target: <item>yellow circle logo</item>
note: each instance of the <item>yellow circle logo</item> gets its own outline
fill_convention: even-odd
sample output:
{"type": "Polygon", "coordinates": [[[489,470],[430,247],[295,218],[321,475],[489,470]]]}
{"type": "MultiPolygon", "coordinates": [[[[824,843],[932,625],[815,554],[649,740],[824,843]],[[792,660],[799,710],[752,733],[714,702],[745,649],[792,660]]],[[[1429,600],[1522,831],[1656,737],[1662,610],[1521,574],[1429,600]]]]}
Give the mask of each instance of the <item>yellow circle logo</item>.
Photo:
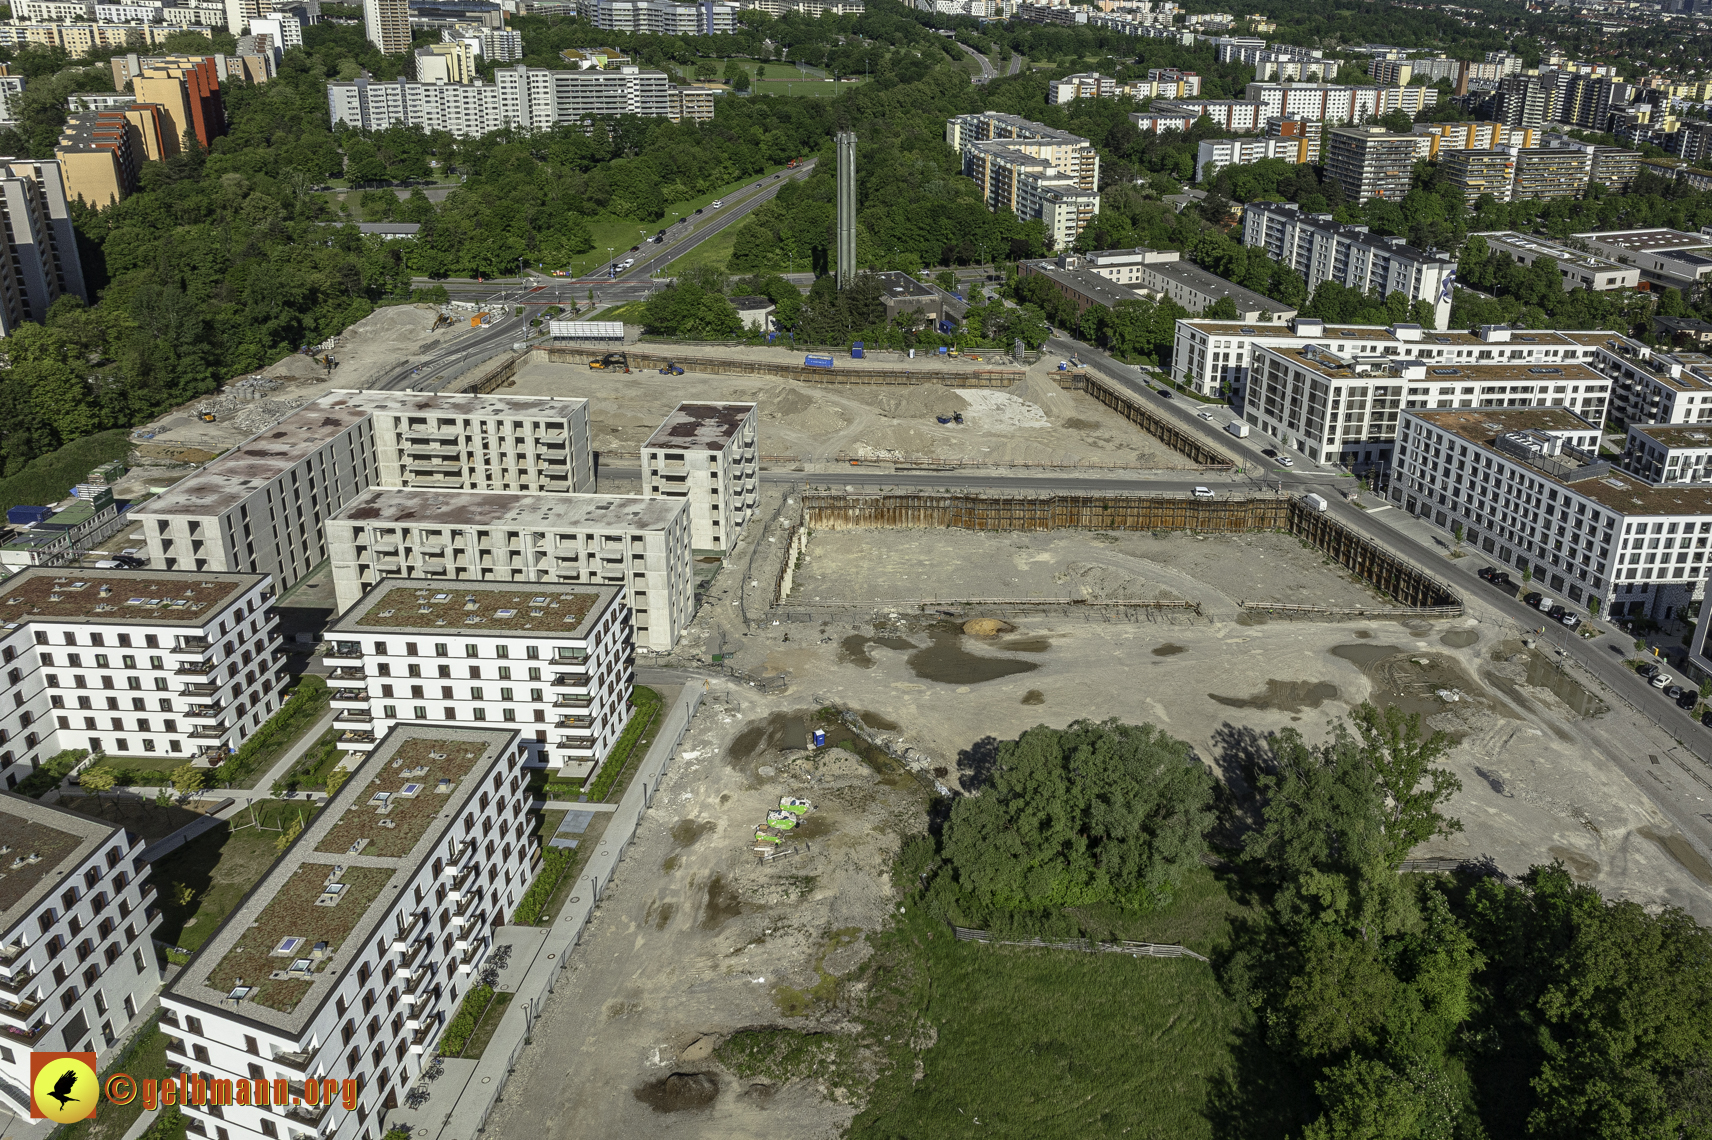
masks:
{"type": "Polygon", "coordinates": [[[35,1078],[32,1091],[36,1109],[46,1118],[62,1124],[70,1124],[87,1118],[94,1113],[99,1097],[98,1078],[91,1066],[79,1058],[62,1056],[42,1066],[35,1078]]]}

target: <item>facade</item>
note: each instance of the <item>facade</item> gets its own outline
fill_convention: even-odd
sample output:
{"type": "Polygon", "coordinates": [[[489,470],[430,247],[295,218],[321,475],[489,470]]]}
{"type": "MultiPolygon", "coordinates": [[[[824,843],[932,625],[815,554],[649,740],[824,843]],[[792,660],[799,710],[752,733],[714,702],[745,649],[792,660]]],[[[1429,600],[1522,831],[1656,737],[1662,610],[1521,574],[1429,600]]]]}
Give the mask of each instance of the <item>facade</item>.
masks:
{"type": "Polygon", "coordinates": [[[1309,346],[1343,357],[1379,357],[1418,361],[1430,369],[1447,368],[1457,373],[1499,365],[1542,369],[1520,384],[1448,379],[1433,385],[1433,374],[1404,391],[1404,407],[1449,407],[1565,406],[1596,425],[1603,423],[1614,382],[1598,359],[1609,333],[1527,331],[1508,341],[1510,330],[1486,328],[1469,331],[1429,331],[1408,323],[1385,326],[1328,325],[1317,319],[1297,317],[1284,325],[1191,319],[1178,321],[1172,357],[1172,378],[1207,395],[1229,394],[1242,409],[1248,422],[1284,439],[1289,431],[1288,421],[1262,420],[1247,399],[1247,388],[1254,375],[1256,355],[1262,349],[1297,349],[1309,346]],[[1578,373],[1576,380],[1559,380],[1563,366],[1572,364],[1590,367],[1601,375],[1578,373]]]}
{"type": "Polygon", "coordinates": [[[1712,490],[1654,486],[1596,457],[1597,435],[1590,424],[1566,411],[1536,408],[1524,411],[1407,411],[1398,437],[1396,467],[1389,494],[1395,504],[1446,529],[1461,524],[1464,542],[1509,565],[1530,571],[1538,589],[1616,617],[1644,616],[1665,620],[1681,610],[1704,589],[1708,536],[1712,534],[1712,490]]]}
{"type": "Polygon", "coordinates": [[[1085,97],[1115,97],[1118,92],[1118,85],[1115,79],[1095,72],[1074,74],[1048,82],[1048,104],[1060,105],[1085,97]]]}
{"type": "Polygon", "coordinates": [[[31,1050],[96,1052],[99,1073],[119,1055],[114,1046],[160,988],[161,977],[150,935],[162,919],[140,836],[76,812],[10,794],[0,794],[0,827],[6,834],[5,878],[0,893],[0,992],[6,1003],[0,1007],[0,1103],[25,1120],[31,1109],[31,1050]]]}
{"type": "Polygon", "coordinates": [[[1243,218],[1243,244],[1264,249],[1272,259],[1291,266],[1304,278],[1310,294],[1323,281],[1330,280],[1347,287],[1384,296],[1401,291],[1413,302],[1425,302],[1434,308],[1434,326],[1442,328],[1449,324],[1451,304],[1450,288],[1457,262],[1437,252],[1420,250],[1395,237],[1373,235],[1366,226],[1338,225],[1330,215],[1304,214],[1296,204],[1252,202],[1245,207],[1243,218]]]}
{"type": "Polygon", "coordinates": [[[1258,52],[1255,62],[1255,82],[1323,82],[1331,80],[1335,75],[1339,66],[1338,61],[1318,58],[1298,58],[1271,51],[1258,52]]]}
{"type": "Polygon", "coordinates": [[[385,55],[402,55],[408,52],[411,46],[410,15],[408,0],[363,0],[364,23],[366,38],[385,55]]]}
{"type": "Polygon", "coordinates": [[[443,42],[416,49],[413,54],[416,77],[422,83],[469,84],[478,78],[476,59],[477,53],[468,41],[460,40],[452,43],[443,42]]]}
{"type": "Polygon", "coordinates": [[[1253,82],[1246,86],[1244,99],[1261,103],[1265,109],[1261,117],[1286,116],[1333,123],[1360,124],[1393,111],[1402,111],[1412,115],[1436,104],[1441,93],[1432,87],[1367,87],[1322,83],[1277,83],[1253,82]]]}
{"type": "Polygon", "coordinates": [[[1195,176],[1197,182],[1207,180],[1209,166],[1216,170],[1227,166],[1251,163],[1276,158],[1298,164],[1309,162],[1309,138],[1304,135],[1290,137],[1266,137],[1255,139],[1237,139],[1203,140],[1198,143],[1195,176]]]}
{"type": "Polygon", "coordinates": [[[1672,425],[1712,423],[1712,357],[1693,351],[1661,351],[1632,338],[1609,333],[1601,340],[1594,364],[1612,380],[1612,415],[1626,424],[1672,425]]]}
{"type": "Polygon", "coordinates": [[[589,116],[623,114],[664,117],[668,114],[670,81],[665,73],[625,65],[615,70],[563,71],[539,69],[517,64],[494,72],[502,120],[509,125],[531,128],[548,127],[567,122],[577,122],[589,116]]]}
{"type": "Polygon", "coordinates": [[[1619,462],[1625,470],[1648,483],[1664,484],[1712,482],[1712,426],[1645,424],[1629,426],[1623,454],[1619,462]]]}
{"type": "Polygon", "coordinates": [[[1014,116],[990,111],[950,118],[946,126],[946,143],[962,155],[963,173],[978,183],[989,209],[1010,211],[1023,220],[1041,220],[1055,248],[1068,248],[1099,210],[1099,155],[1089,140],[1014,116]]]}
{"type": "Polygon", "coordinates": [[[706,0],[685,4],[674,3],[669,0],[579,0],[578,13],[599,29],[675,36],[729,34],[734,30],[737,5],[706,0]]]}
{"type": "Polygon", "coordinates": [[[78,199],[98,209],[117,203],[135,188],[140,161],[133,140],[133,131],[124,110],[90,112],[68,118],[55,151],[55,158],[62,170],[68,199],[78,199]]]}
{"type": "MultiPolygon", "coordinates": [[[[81,22],[67,23],[0,23],[0,46],[15,48],[30,46],[61,48],[76,58],[96,48],[123,48],[139,45],[157,45],[179,32],[188,31],[211,35],[215,28],[200,23],[191,25],[81,22]]],[[[189,9],[163,9],[166,13],[200,11],[189,9]]]]}
{"type": "Polygon", "coordinates": [[[1179,260],[1178,252],[1142,249],[1101,251],[1084,256],[1066,253],[1051,261],[1018,262],[1019,275],[1040,275],[1077,306],[1079,312],[1096,303],[1107,307],[1144,297],[1169,297],[1185,309],[1197,313],[1228,297],[1235,306],[1240,319],[1255,321],[1293,316],[1295,311],[1282,303],[1214,275],[1199,267],[1179,260]]]}
{"type": "Polygon", "coordinates": [[[448,583],[452,591],[462,582],[514,583],[521,591],[527,582],[625,586],[633,620],[634,642],[639,650],[668,652],[694,614],[688,503],[661,498],[374,488],[359,495],[325,525],[337,605],[343,612],[384,577],[399,577],[448,583]]]}
{"type": "Polygon", "coordinates": [[[451,592],[397,578],[382,579],[328,629],[323,654],[329,668],[340,749],[367,753],[401,721],[491,725],[521,733],[529,762],[570,778],[589,777],[604,763],[625,725],[634,678],[632,623],[622,586],[533,584],[526,595],[491,584],[471,584],[451,592]]]}
{"type": "Polygon", "coordinates": [[[1268,117],[1264,125],[1265,134],[1270,137],[1301,140],[1304,145],[1305,158],[1300,161],[1318,164],[1323,152],[1324,124],[1320,122],[1283,116],[1268,117]]]}
{"type": "Polygon", "coordinates": [[[1587,244],[1593,251],[1623,263],[1636,266],[1640,271],[1642,280],[1652,286],[1665,286],[1695,292],[1708,277],[1712,277],[1712,239],[1704,234],[1692,234],[1665,228],[1580,233],[1573,236],[1587,244]]]}
{"type": "Polygon", "coordinates": [[[144,60],[141,72],[131,75],[131,85],[138,101],[159,105],[168,133],[178,143],[192,135],[203,148],[211,147],[214,139],[226,134],[226,122],[215,62],[211,57],[185,57],[165,60],[144,60]]]}
{"type": "Polygon", "coordinates": [[[1482,237],[1493,252],[1502,252],[1524,266],[1531,265],[1537,258],[1546,257],[1554,259],[1561,274],[1565,291],[1581,288],[1602,291],[1637,288],[1640,276],[1639,270],[1598,255],[1584,253],[1543,238],[1506,231],[1491,231],[1469,235],[1482,237]]]}
{"type": "Polygon", "coordinates": [[[1532,147],[1538,145],[1538,132],[1531,128],[1512,128],[1493,121],[1471,121],[1446,123],[1420,123],[1415,125],[1412,133],[1429,138],[1429,150],[1425,156],[1431,160],[1439,160],[1443,152],[1462,150],[1489,150],[1498,146],[1532,147]]]}
{"type": "Polygon", "coordinates": [[[477,23],[461,23],[441,30],[442,42],[468,42],[475,52],[489,62],[502,63],[521,59],[523,52],[521,33],[509,28],[496,28],[477,23]]]}
{"type": "Polygon", "coordinates": [[[458,137],[476,137],[506,125],[502,117],[497,87],[485,84],[456,85],[445,83],[427,83],[401,78],[386,82],[363,77],[347,82],[328,82],[327,91],[331,121],[369,130],[381,130],[397,125],[420,127],[427,131],[446,131],[458,137]]]}
{"type": "Polygon", "coordinates": [[[1327,131],[1325,171],[1338,181],[1347,198],[1360,204],[1375,197],[1401,200],[1411,187],[1414,161],[1425,156],[1427,145],[1425,138],[1409,134],[1395,134],[1375,127],[1351,127],[1327,131]]]}
{"type": "Polygon", "coordinates": [[[745,403],[680,403],[642,446],[643,495],[687,499],[692,549],[725,551],[732,547],[749,517],[758,509],[758,430],[757,405],[745,403]]]}
{"type": "Polygon", "coordinates": [[[712,117],[712,95],[672,86],[665,73],[627,66],[614,70],[549,70],[518,65],[496,69],[494,84],[398,80],[383,82],[367,78],[327,84],[331,120],[378,131],[394,125],[419,126],[426,130],[445,130],[460,137],[474,137],[505,126],[539,129],[581,121],[591,116],[627,114],[662,117],[702,119],[712,117]]]}
{"type": "Polygon", "coordinates": [[[667,118],[675,122],[688,121],[710,121],[714,116],[715,91],[709,88],[672,85],[668,88],[667,101],[667,118]]]}
{"type": "Polygon", "coordinates": [[[1589,151],[1564,148],[1520,148],[1515,150],[1515,174],[1511,198],[1515,201],[1581,197],[1591,178],[1593,154],[1589,151]]]}
{"type": "Polygon", "coordinates": [[[395,1104],[432,1056],[441,1031],[477,978],[499,924],[511,916],[541,858],[529,831],[525,755],[515,730],[407,723],[396,728],[365,758],[352,757],[350,778],[160,996],[169,1054],[203,1079],[210,1103],[182,1106],[191,1133],[228,1140],[276,1140],[294,1135],[349,1140],[372,1134],[374,1117],[395,1104]],[[356,1111],[300,1103],[305,1080],[348,1080],[361,1089],[356,1111]]]}
{"type": "Polygon", "coordinates": [[[7,662],[14,703],[0,717],[0,765],[9,787],[37,761],[69,747],[116,755],[181,754],[186,762],[218,764],[284,702],[283,652],[273,611],[274,585],[264,575],[197,575],[156,571],[96,570],[72,576],[60,570],[29,568],[0,583],[0,609],[16,627],[0,638],[0,658],[7,662]]]}
{"type": "Polygon", "coordinates": [[[1160,123],[1166,118],[1185,118],[1191,124],[1203,116],[1210,118],[1217,125],[1229,131],[1239,133],[1252,133],[1260,130],[1268,115],[1265,105],[1254,100],[1221,100],[1197,99],[1156,100],[1147,112],[1132,114],[1131,118],[1141,130],[1168,129],[1160,123]]]}
{"type": "Polygon", "coordinates": [[[57,160],[0,159],[0,223],[4,229],[7,256],[0,258],[0,335],[8,335],[25,321],[42,323],[51,304],[64,294],[89,300],[68,204],[63,168],[57,160]]]}
{"type": "Polygon", "coordinates": [[[178,571],[233,570],[268,574],[285,590],[329,555],[323,524],[363,491],[385,478],[403,487],[583,492],[593,487],[584,401],[486,396],[440,396],[379,392],[333,392],[285,418],[132,512],[132,519],[142,522],[153,566],[178,571]]]}
{"type": "Polygon", "coordinates": [[[1491,194],[1496,201],[1510,201],[1514,188],[1516,165],[1516,151],[1507,146],[1488,149],[1458,149],[1445,153],[1441,159],[1443,177],[1461,192],[1466,204],[1472,208],[1483,194],[1491,194]]]}

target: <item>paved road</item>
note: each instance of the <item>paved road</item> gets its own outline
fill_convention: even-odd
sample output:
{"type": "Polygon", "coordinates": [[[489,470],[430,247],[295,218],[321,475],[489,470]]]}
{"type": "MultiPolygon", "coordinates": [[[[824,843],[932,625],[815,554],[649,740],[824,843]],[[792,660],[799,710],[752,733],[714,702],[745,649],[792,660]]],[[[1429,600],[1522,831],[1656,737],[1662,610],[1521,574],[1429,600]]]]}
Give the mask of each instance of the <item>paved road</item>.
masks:
{"type": "Polygon", "coordinates": [[[981,68],[981,75],[977,77],[971,76],[972,82],[983,83],[996,76],[996,71],[992,66],[985,54],[971,46],[958,41],[957,46],[975,59],[981,68]]]}
{"type": "MultiPolygon", "coordinates": [[[[762,204],[772,199],[788,178],[800,181],[812,173],[817,160],[809,159],[794,170],[789,170],[761,181],[762,190],[723,208],[711,223],[705,224],[674,244],[668,245],[660,252],[625,271],[615,274],[613,279],[645,282],[656,273],[730,226],[752,214],[762,204]]],[[[601,267],[592,277],[597,277],[608,272],[627,255],[620,255],[615,262],[601,267]]],[[[667,240],[673,241],[673,233],[668,229],[667,240]]],[[[651,248],[644,245],[643,256],[651,248]]]]}

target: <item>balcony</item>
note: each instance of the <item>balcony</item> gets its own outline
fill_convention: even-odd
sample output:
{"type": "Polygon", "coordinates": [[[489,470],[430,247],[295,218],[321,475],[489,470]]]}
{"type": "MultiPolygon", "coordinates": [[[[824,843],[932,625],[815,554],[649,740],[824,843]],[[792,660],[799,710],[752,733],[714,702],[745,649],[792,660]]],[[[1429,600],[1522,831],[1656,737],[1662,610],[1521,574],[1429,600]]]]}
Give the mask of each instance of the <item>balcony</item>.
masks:
{"type": "Polygon", "coordinates": [[[0,1001],[0,1024],[14,1031],[27,1031],[30,1020],[41,1007],[41,1002],[32,1000],[22,1000],[20,1001],[0,1001]]]}
{"type": "Polygon", "coordinates": [[[336,745],[340,750],[349,751],[368,751],[372,749],[377,741],[374,731],[358,730],[348,730],[341,733],[336,740],[336,745]]]}
{"type": "Polygon", "coordinates": [[[555,673],[551,686],[559,688],[586,688],[589,682],[588,668],[584,666],[571,671],[555,673]]]}
{"type": "Polygon", "coordinates": [[[366,725],[372,723],[373,719],[372,715],[364,708],[360,710],[347,707],[340,710],[333,719],[336,726],[355,725],[366,725]]]}
{"type": "Polygon", "coordinates": [[[467,919],[454,919],[454,923],[459,927],[458,934],[453,944],[453,950],[464,951],[472,945],[472,941],[478,941],[483,938],[486,927],[486,911],[479,911],[467,919]]]}
{"type": "Polygon", "coordinates": [[[270,1059],[283,1067],[300,1072],[307,1072],[313,1055],[308,1052],[274,1052],[270,1059]]]}
{"type": "Polygon", "coordinates": [[[327,666],[336,667],[345,661],[361,660],[363,656],[358,642],[338,642],[336,643],[324,643],[315,650],[327,666]]]}
{"type": "Polygon", "coordinates": [[[485,956],[489,944],[487,940],[483,938],[471,942],[457,958],[459,973],[473,973],[485,956]]]}
{"type": "Polygon", "coordinates": [[[461,893],[458,899],[451,909],[451,920],[455,925],[464,926],[469,921],[468,917],[480,895],[478,890],[465,893],[461,893]]]}
{"type": "Polygon", "coordinates": [[[200,725],[190,731],[187,735],[190,739],[223,739],[227,730],[221,725],[200,725]]]}
{"type": "Polygon", "coordinates": [[[201,661],[181,663],[174,671],[175,675],[182,677],[198,676],[205,677],[215,673],[216,665],[210,659],[201,661]]]}
{"type": "Polygon", "coordinates": [[[43,1040],[51,1025],[45,1020],[30,1029],[20,1030],[5,1026],[0,1026],[0,1042],[30,1048],[43,1040]]]}
{"type": "Polygon", "coordinates": [[[217,695],[223,687],[221,684],[205,682],[182,683],[178,691],[182,696],[193,697],[210,698],[217,695]]]}
{"type": "Polygon", "coordinates": [[[408,951],[404,952],[399,962],[399,969],[408,970],[414,968],[415,964],[422,956],[424,951],[429,944],[429,939],[421,939],[414,943],[408,951]]]}
{"type": "Polygon", "coordinates": [[[410,939],[426,920],[427,911],[417,911],[412,915],[404,928],[394,936],[388,948],[390,953],[404,953],[409,947],[410,939]]]}
{"type": "Polygon", "coordinates": [[[218,728],[224,728],[221,706],[217,704],[208,705],[193,705],[188,708],[183,716],[193,724],[208,725],[218,728]]]}
{"type": "Polygon", "coordinates": [[[17,1001],[21,999],[34,988],[34,982],[38,974],[33,971],[26,971],[14,975],[9,978],[0,978],[0,998],[17,1001]]]}
{"type": "Polygon", "coordinates": [[[206,637],[179,637],[170,652],[174,655],[186,655],[198,657],[204,656],[211,648],[210,640],[206,637]]]}
{"type": "Polygon", "coordinates": [[[425,988],[417,994],[410,1013],[406,1013],[405,1028],[415,1030],[438,1026],[439,1014],[431,1009],[443,994],[443,988],[437,984],[425,988]]]}
{"type": "Polygon", "coordinates": [[[462,870],[466,859],[475,851],[476,845],[474,839],[464,839],[455,849],[450,859],[442,869],[440,878],[452,879],[462,870]]]}
{"type": "Polygon", "coordinates": [[[400,1000],[414,1007],[418,1001],[424,1000],[434,976],[434,972],[424,968],[416,968],[410,972],[400,986],[400,1000]]]}
{"type": "Polygon", "coordinates": [[[584,737],[593,736],[594,723],[592,718],[584,717],[560,717],[555,723],[555,727],[568,730],[575,736],[584,737]]]}
{"type": "Polygon", "coordinates": [[[554,709],[568,710],[572,712],[588,712],[593,710],[595,704],[590,697],[586,695],[563,694],[557,697],[552,706],[554,709]]]}
{"type": "Polygon", "coordinates": [[[438,1029],[438,1020],[431,1020],[416,1029],[409,1039],[411,1052],[417,1054],[423,1054],[430,1040],[438,1029]]]}
{"type": "Polygon", "coordinates": [[[463,867],[451,877],[448,885],[453,899],[458,898],[476,871],[476,866],[473,861],[463,867]]]}
{"type": "Polygon", "coordinates": [[[295,1104],[285,1109],[284,1114],[287,1120],[306,1124],[318,1130],[318,1125],[326,1116],[331,1106],[328,1101],[316,1106],[295,1104]]]}
{"type": "Polygon", "coordinates": [[[363,668],[346,666],[333,669],[329,674],[329,680],[336,682],[363,681],[367,679],[366,672],[363,668]]]}
{"type": "Polygon", "coordinates": [[[406,443],[401,450],[410,455],[420,455],[457,457],[461,451],[454,441],[457,436],[452,435],[439,438],[426,438],[406,443]]]}
{"type": "Polygon", "coordinates": [[[331,694],[330,701],[333,708],[338,709],[351,709],[356,708],[367,709],[369,696],[367,690],[359,688],[357,689],[336,689],[331,694]]]}

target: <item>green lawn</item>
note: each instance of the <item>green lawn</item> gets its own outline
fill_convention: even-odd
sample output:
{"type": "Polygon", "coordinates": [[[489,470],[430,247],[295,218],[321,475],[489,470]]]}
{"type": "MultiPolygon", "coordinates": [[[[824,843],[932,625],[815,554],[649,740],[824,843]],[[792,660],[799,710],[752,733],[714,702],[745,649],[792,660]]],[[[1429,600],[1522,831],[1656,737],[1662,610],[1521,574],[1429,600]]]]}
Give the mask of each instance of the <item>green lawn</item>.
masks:
{"type": "MultiPolygon", "coordinates": [[[[169,1075],[165,1035],[152,1023],[142,1027],[124,1054],[112,1063],[101,1075],[103,1084],[108,1076],[122,1071],[140,1082],[147,1079],[160,1081],[169,1075]]],[[[122,1106],[107,1102],[101,1104],[94,1118],[81,1121],[52,1130],[56,1140],[120,1140],[144,1111],[142,1098],[138,1095],[130,1104],[122,1106]]]]}
{"type": "Polygon", "coordinates": [[[803,96],[831,98],[852,85],[843,83],[830,83],[814,80],[792,82],[786,81],[776,82],[770,79],[752,84],[753,95],[803,96]]]}
{"type": "Polygon", "coordinates": [[[661,275],[672,276],[689,269],[710,265],[725,271],[732,255],[736,237],[743,224],[739,222],[731,225],[713,237],[703,242],[684,255],[667,264],[661,275]]]}
{"type": "Polygon", "coordinates": [[[245,810],[231,820],[154,862],[152,877],[158,888],[164,920],[154,936],[163,943],[194,951],[205,942],[278,858],[277,842],[284,827],[301,817],[307,826],[315,810],[300,802],[264,800],[245,810]]]}
{"type": "Polygon", "coordinates": [[[646,301],[635,301],[610,307],[597,314],[590,319],[604,321],[615,321],[633,323],[640,323],[646,308],[646,301]]]}
{"type": "MultiPolygon", "coordinates": [[[[765,69],[767,79],[812,79],[817,80],[821,77],[818,69],[811,71],[805,71],[794,63],[777,61],[759,61],[751,59],[737,59],[738,63],[742,64],[754,81],[758,67],[765,69]]],[[[724,83],[724,71],[729,61],[720,59],[698,58],[694,63],[683,69],[686,79],[692,78],[696,64],[707,63],[715,67],[718,73],[710,81],[724,83]]]]}
{"type": "MultiPolygon", "coordinates": [[[[712,220],[713,211],[705,209],[713,201],[731,197],[740,200],[739,191],[786,169],[780,166],[767,168],[766,173],[748,177],[693,199],[669,203],[662,218],[650,223],[599,216],[588,221],[595,248],[588,253],[573,257],[569,266],[544,266],[545,269],[568,268],[573,276],[582,276],[593,272],[640,243],[645,235],[650,237],[683,217],[693,218],[692,228],[712,220]],[[695,209],[704,209],[704,214],[697,219],[695,209]]],[[[634,256],[640,260],[660,252],[660,247],[646,246],[634,256]]]]}

